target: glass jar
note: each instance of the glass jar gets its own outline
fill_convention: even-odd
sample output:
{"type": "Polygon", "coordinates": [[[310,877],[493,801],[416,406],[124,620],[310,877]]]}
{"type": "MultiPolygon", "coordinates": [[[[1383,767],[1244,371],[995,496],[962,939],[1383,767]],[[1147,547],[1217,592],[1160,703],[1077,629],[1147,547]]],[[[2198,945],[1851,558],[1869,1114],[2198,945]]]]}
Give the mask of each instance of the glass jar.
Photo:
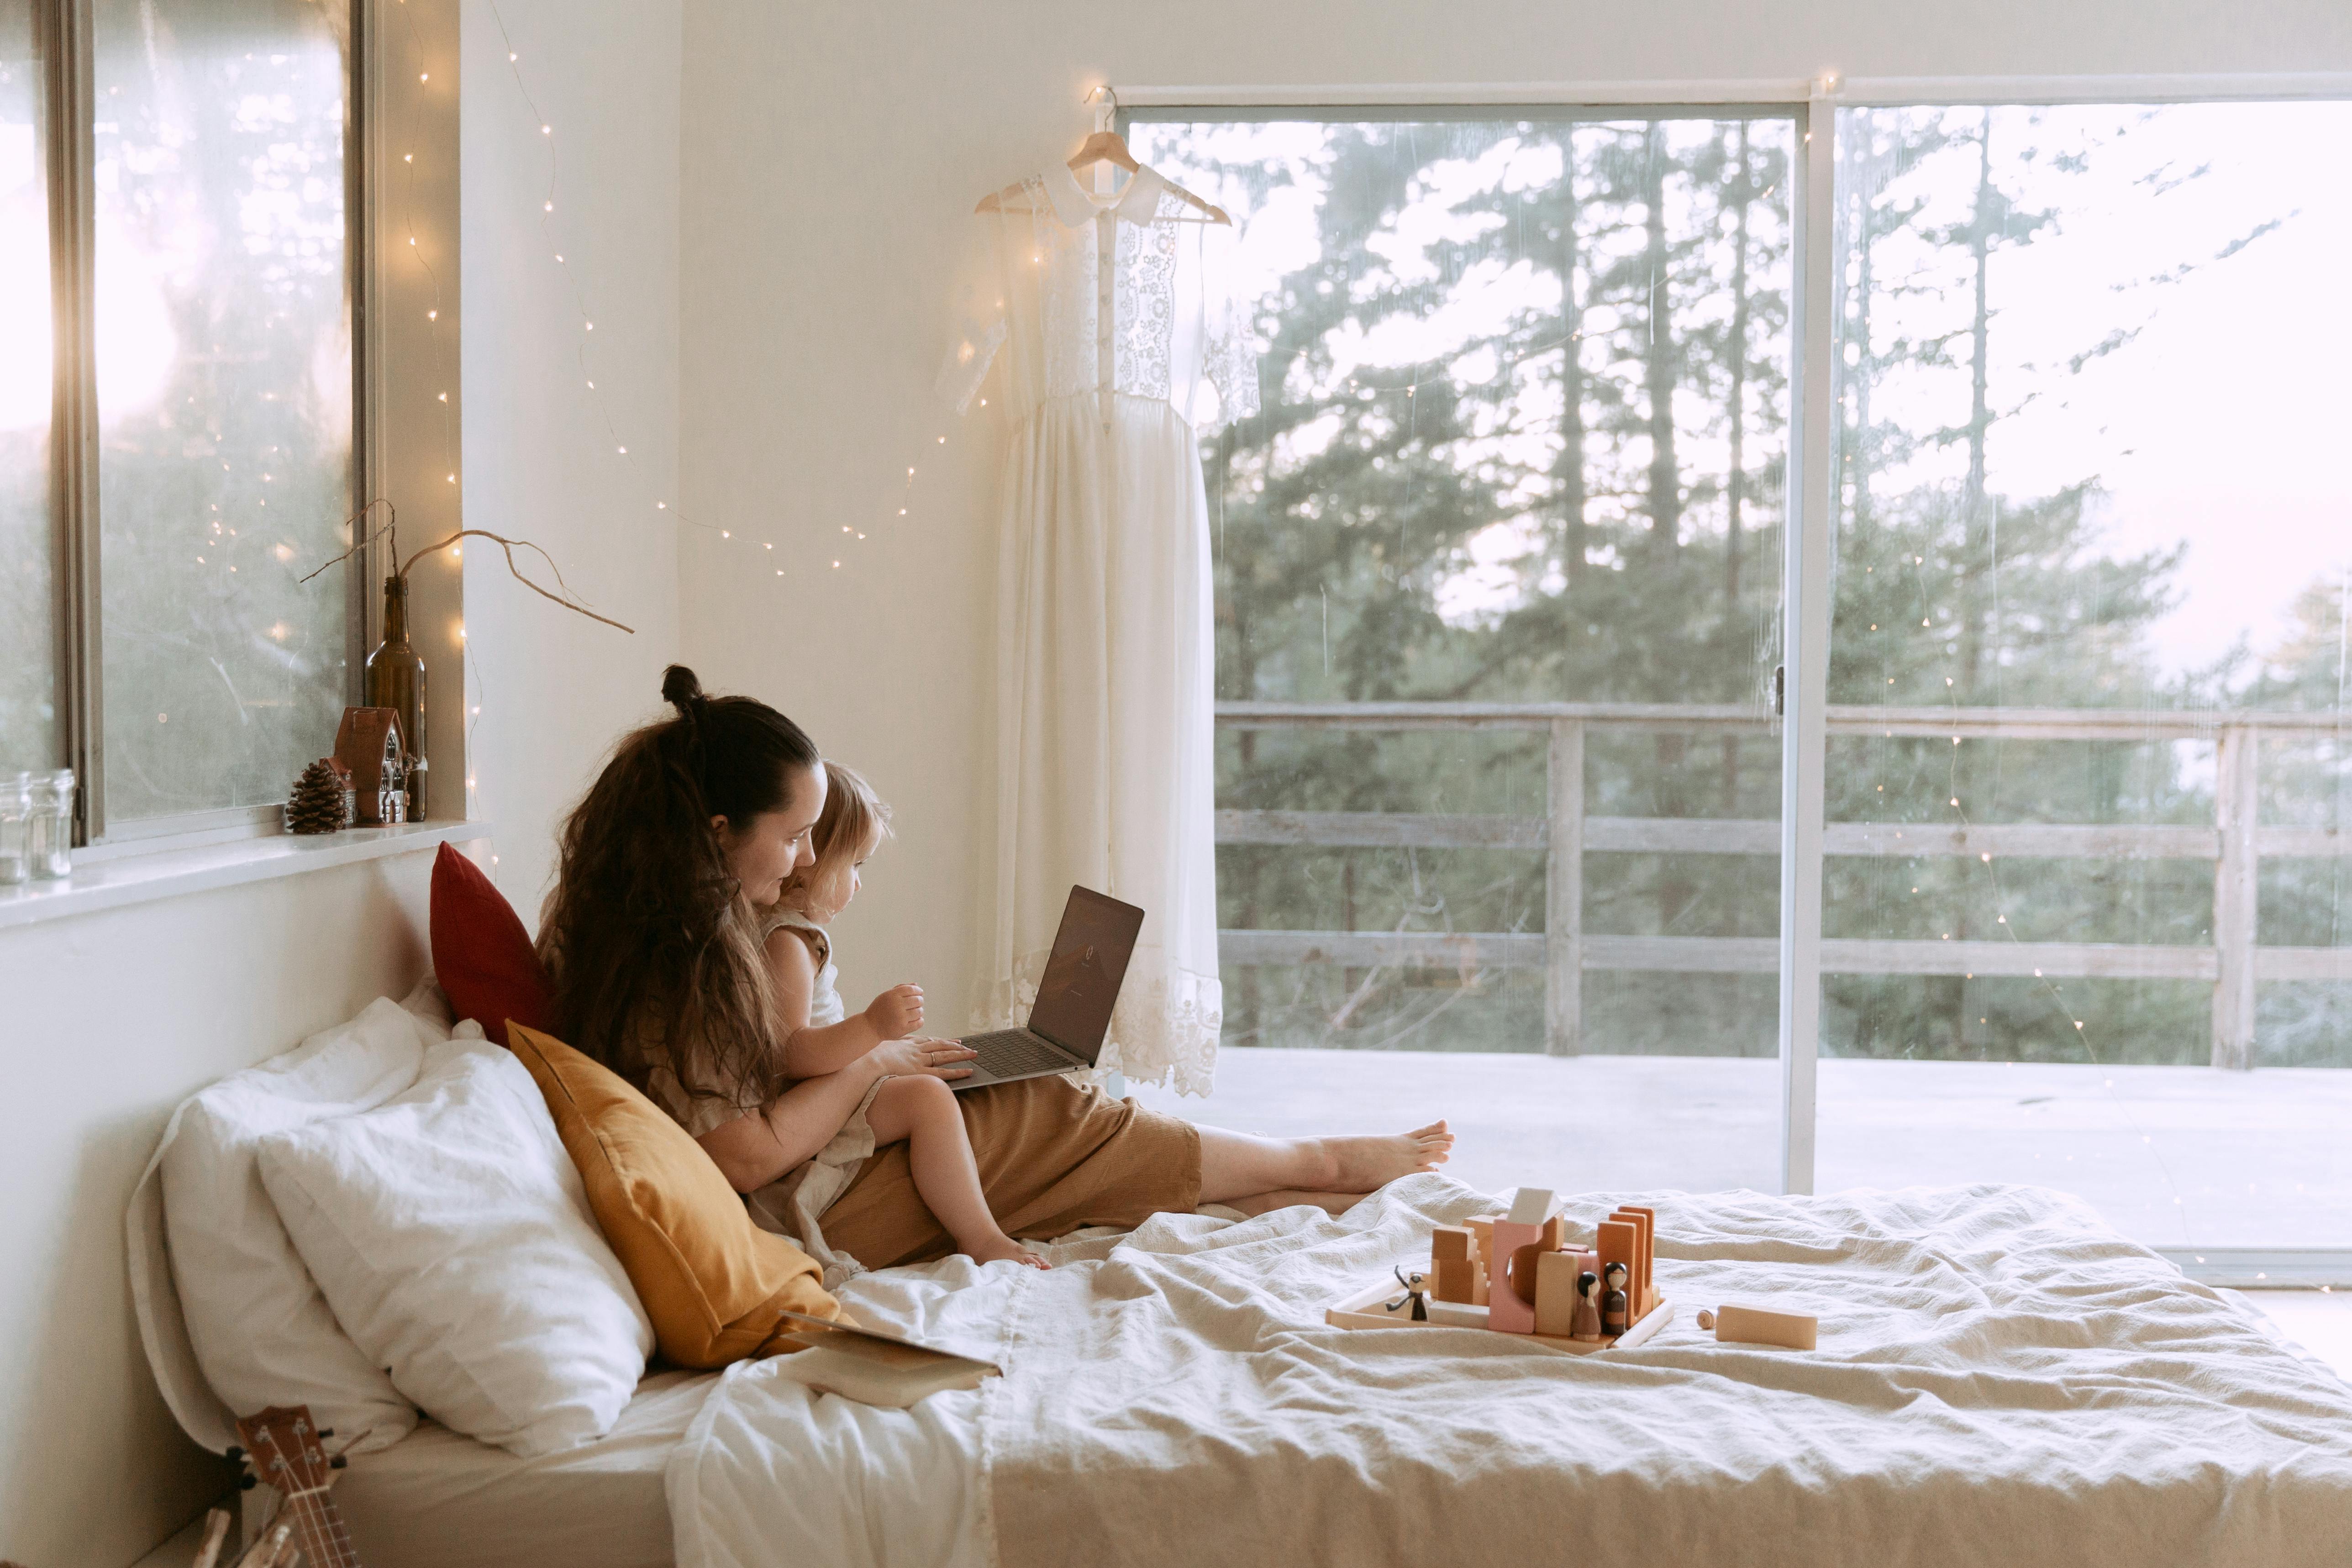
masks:
{"type": "Polygon", "coordinates": [[[29,875],[29,819],[31,809],[31,773],[21,772],[11,774],[0,774],[0,885],[25,883],[29,875]]]}
{"type": "Polygon", "coordinates": [[[61,879],[70,875],[73,818],[76,782],[72,769],[60,769],[36,778],[31,786],[27,827],[27,857],[31,877],[37,879],[61,879]]]}

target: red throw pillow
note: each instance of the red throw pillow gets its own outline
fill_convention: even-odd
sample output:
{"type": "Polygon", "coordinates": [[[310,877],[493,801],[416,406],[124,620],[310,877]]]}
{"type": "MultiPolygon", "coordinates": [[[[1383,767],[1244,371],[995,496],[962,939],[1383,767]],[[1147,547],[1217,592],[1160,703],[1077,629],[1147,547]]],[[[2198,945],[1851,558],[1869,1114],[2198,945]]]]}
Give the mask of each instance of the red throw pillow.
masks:
{"type": "Polygon", "coordinates": [[[506,899],[477,866],[446,842],[439,847],[432,876],[430,898],[430,941],[435,973],[457,1018],[477,1019],[489,1040],[508,1046],[508,1019],[543,1030],[549,1026],[549,984],[524,926],[506,899]]]}

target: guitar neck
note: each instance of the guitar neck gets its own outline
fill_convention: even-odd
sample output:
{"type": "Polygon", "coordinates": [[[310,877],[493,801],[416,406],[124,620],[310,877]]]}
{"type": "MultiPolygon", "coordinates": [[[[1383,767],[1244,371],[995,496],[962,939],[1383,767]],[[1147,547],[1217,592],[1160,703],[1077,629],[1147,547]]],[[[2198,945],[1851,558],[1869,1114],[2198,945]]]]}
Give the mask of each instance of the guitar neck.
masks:
{"type": "Polygon", "coordinates": [[[324,1486],[286,1494],[281,1519],[294,1526],[295,1539],[301,1551],[305,1568],[361,1568],[337,1501],[324,1486]]]}

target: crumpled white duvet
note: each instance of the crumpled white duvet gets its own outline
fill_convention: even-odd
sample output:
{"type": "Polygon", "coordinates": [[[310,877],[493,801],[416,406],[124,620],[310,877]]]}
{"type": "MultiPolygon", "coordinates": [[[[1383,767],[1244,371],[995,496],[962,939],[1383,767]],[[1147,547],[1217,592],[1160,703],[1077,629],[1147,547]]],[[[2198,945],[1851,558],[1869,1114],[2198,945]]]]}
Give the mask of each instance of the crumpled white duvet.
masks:
{"type": "MultiPolygon", "coordinates": [[[[1337,1221],[1299,1208],[1238,1224],[1171,1214],[1129,1234],[1065,1244],[1050,1274],[958,1261],[858,1279],[846,1297],[859,1315],[994,1355],[1007,1377],[897,1413],[818,1395],[758,1364],[732,1371],[673,1461],[667,1481],[682,1568],[764,1564],[1074,1563],[1619,1563],[1882,1568],[1908,1564],[2243,1564],[2274,1568],[2352,1563],[2352,1388],[2294,1356],[2225,1300],[2111,1230],[2079,1202],[2042,1189],[1983,1186],[1803,1198],[1657,1193],[1659,1280],[1676,1321],[1643,1347],[1580,1359],[1480,1330],[1337,1331],[1320,1322],[1323,1306],[1424,1248],[1427,1227],[1487,1210],[1494,1202],[1437,1176],[1397,1183],[1337,1221]],[[1695,1327],[1695,1310],[1731,1300],[1818,1313],[1817,1352],[1721,1345],[1695,1327]]],[[[1621,1195],[1570,1202],[1570,1222],[1589,1228],[1621,1195]]]]}

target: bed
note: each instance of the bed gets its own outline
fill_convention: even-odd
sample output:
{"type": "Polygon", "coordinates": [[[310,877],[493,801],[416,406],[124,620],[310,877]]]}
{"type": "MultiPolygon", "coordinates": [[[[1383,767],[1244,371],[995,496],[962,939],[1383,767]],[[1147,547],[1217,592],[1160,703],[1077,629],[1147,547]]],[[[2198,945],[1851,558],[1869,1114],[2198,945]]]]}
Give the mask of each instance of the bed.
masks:
{"type": "MultiPolygon", "coordinates": [[[[1578,1358],[1474,1330],[1338,1331],[1320,1322],[1322,1306],[1494,1201],[1434,1175],[1399,1182],[1339,1219],[1297,1208],[1243,1222],[1182,1214],[1057,1245],[1051,1273],[952,1260],[855,1279],[844,1297],[862,1318],[993,1357],[1007,1376],[896,1413],[814,1394],[792,1378],[790,1359],[648,1378],[611,1437],[529,1463],[425,1425],[393,1448],[355,1459],[340,1489],[369,1568],[630,1564],[1195,1563],[1626,1560],[1651,1563],[1847,1564],[2342,1564],[2352,1552],[2352,1390],[2068,1197],[2039,1189],[1985,1186],[1807,1198],[1656,1193],[1660,1288],[1679,1308],[1670,1327],[1639,1350],[1578,1358]],[[1816,1352],[1718,1344],[1694,1325],[1695,1308],[1747,1298],[1820,1313],[1816,1352]]],[[[1571,1226],[1596,1220],[1614,1199],[1571,1200],[1571,1226]]]]}

